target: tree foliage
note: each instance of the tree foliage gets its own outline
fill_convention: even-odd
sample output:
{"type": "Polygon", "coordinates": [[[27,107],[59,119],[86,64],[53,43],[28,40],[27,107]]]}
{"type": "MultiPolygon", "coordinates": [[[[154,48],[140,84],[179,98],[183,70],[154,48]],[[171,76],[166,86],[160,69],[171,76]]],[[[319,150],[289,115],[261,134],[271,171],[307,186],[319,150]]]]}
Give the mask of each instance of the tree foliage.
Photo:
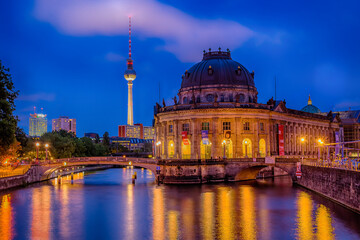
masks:
{"type": "Polygon", "coordinates": [[[17,127],[17,117],[12,114],[15,109],[15,105],[14,101],[18,95],[18,91],[15,90],[12,78],[9,72],[9,69],[4,67],[0,60],[0,160],[7,158],[17,152],[19,145],[16,140],[15,134],[17,127]]]}

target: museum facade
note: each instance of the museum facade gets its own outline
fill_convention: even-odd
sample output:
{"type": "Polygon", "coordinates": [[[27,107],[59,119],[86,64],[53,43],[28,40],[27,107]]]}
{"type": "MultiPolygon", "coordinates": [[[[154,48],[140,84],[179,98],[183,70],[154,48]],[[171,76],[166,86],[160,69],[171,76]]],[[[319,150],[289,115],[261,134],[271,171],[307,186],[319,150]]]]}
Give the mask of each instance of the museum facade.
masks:
{"type": "Polygon", "coordinates": [[[339,130],[339,117],[330,112],[327,116],[315,113],[305,112],[287,108],[285,101],[277,101],[270,99],[266,104],[258,103],[257,98],[258,93],[254,81],[254,72],[249,72],[243,65],[231,59],[230,50],[224,51],[217,51],[204,52],[202,61],[196,64],[186,71],[182,77],[181,87],[178,93],[178,97],[174,97],[174,104],[170,106],[156,104],[154,117],[155,121],[157,157],[164,159],[200,159],[223,158],[260,158],[274,156],[285,157],[289,156],[296,157],[304,156],[308,158],[317,158],[319,153],[324,154],[325,148],[321,146],[327,143],[334,142],[335,132],[339,130]]]}

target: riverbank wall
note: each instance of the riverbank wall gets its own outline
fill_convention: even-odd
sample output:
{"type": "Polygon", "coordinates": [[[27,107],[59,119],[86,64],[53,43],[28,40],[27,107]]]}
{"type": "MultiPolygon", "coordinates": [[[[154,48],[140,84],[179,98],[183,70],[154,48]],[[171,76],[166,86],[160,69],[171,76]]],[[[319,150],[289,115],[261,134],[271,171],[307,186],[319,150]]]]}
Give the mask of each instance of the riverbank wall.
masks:
{"type": "Polygon", "coordinates": [[[113,167],[109,165],[102,165],[100,166],[90,166],[79,168],[74,168],[74,169],[70,167],[66,170],[62,169],[61,173],[60,171],[55,175],[46,179],[44,179],[44,173],[48,170],[52,168],[51,166],[31,166],[27,172],[25,174],[21,175],[2,178],[0,178],[0,191],[18,187],[23,187],[33,183],[44,181],[48,180],[55,177],[67,175],[73,173],[81,172],[86,171],[91,171],[107,169],[113,167]]]}
{"type": "Polygon", "coordinates": [[[311,166],[302,165],[301,169],[302,173],[301,178],[297,180],[296,184],[320,194],[360,214],[360,172],[348,170],[332,168],[328,168],[311,166]]]}

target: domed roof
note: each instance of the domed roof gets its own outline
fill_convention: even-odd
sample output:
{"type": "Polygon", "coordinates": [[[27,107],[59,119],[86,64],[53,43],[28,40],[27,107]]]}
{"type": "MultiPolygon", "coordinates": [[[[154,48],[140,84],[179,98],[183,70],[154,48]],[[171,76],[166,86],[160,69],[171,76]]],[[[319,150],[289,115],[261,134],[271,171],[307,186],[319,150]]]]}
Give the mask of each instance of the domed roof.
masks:
{"type": "Polygon", "coordinates": [[[206,52],[204,50],[204,53],[202,61],[196,64],[186,71],[183,77],[182,81],[181,88],[195,87],[199,87],[211,85],[229,85],[223,87],[239,87],[243,86],[247,87],[250,86],[255,87],[254,80],[254,73],[250,73],[246,68],[239,63],[233,60],[230,55],[230,51],[224,52],[220,51],[206,52]]]}
{"type": "Polygon", "coordinates": [[[308,104],[309,105],[307,105],[301,109],[301,111],[311,113],[321,113],[320,109],[313,105],[312,106],[312,101],[309,94],[308,104]]]}

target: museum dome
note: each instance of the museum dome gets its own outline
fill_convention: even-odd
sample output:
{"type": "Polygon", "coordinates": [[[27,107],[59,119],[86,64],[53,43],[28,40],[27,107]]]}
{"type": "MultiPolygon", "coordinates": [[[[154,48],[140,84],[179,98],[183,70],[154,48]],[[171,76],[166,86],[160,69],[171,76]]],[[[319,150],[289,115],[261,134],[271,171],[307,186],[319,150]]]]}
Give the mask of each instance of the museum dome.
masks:
{"type": "Polygon", "coordinates": [[[250,73],[246,68],[236,61],[232,60],[229,49],[227,52],[220,51],[220,47],[218,51],[214,51],[204,52],[202,61],[196,64],[189,69],[185,71],[185,73],[182,77],[182,81],[181,88],[190,88],[188,87],[197,88],[210,87],[214,85],[221,85],[224,87],[229,86],[248,86],[255,87],[254,80],[254,73],[250,73]]]}
{"type": "Polygon", "coordinates": [[[307,105],[301,109],[301,111],[311,113],[317,113],[315,114],[321,113],[320,109],[313,105],[312,106],[312,101],[310,97],[310,96],[309,94],[308,104],[309,105],[307,105]]]}

